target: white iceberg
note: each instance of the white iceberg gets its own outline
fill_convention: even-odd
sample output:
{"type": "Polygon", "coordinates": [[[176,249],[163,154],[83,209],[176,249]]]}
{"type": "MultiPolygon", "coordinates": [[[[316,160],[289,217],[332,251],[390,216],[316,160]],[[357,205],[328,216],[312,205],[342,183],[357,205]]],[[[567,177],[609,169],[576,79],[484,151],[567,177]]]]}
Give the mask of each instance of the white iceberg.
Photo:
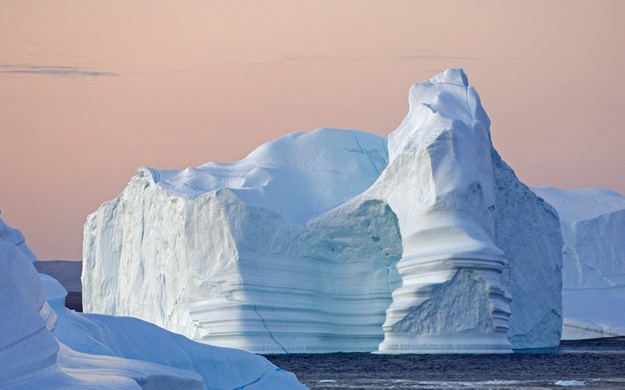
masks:
{"type": "MultiPolygon", "coordinates": [[[[3,319],[0,323],[0,389],[31,389],[35,388],[58,389],[72,388],[91,389],[228,389],[242,387],[253,389],[304,388],[293,375],[276,367],[265,359],[242,351],[223,349],[195,343],[179,335],[174,334],[142,321],[130,318],[117,318],[76,313],[63,307],[66,290],[52,277],[37,273],[23,249],[24,243],[15,246],[12,236],[0,236],[0,304],[3,319]]],[[[0,225],[5,231],[9,229],[0,218],[0,225]]]]}
{"type": "Polygon", "coordinates": [[[570,340],[625,336],[625,314],[623,310],[614,309],[625,306],[625,197],[613,191],[594,188],[575,190],[562,190],[554,188],[534,188],[533,191],[555,207],[559,214],[564,244],[563,249],[563,307],[564,319],[562,340],[570,340]]]}
{"type": "Polygon", "coordinates": [[[510,352],[512,348],[538,348],[558,345],[561,327],[561,238],[556,212],[520,182],[491,146],[488,118],[462,70],[450,70],[410,89],[410,112],[400,127],[389,136],[390,157],[385,138],[357,131],[323,129],[310,133],[295,133],[263,145],[239,162],[224,164],[211,163],[177,172],[140,168],[119,197],[103,205],[86,220],[83,250],[83,292],[85,312],[135,316],[205,343],[263,353],[357,351],[406,352],[510,352]]]}
{"type": "Polygon", "coordinates": [[[451,69],[426,82],[415,84],[410,91],[410,111],[399,128],[389,135],[390,164],[366,195],[386,200],[398,217],[404,253],[398,265],[403,285],[393,292],[393,300],[384,323],[385,339],[378,350],[385,353],[472,352],[510,352],[512,348],[542,348],[558,346],[561,326],[561,241],[556,213],[519,181],[493,148],[489,130],[490,122],[477,94],[462,71],[451,69]]]}

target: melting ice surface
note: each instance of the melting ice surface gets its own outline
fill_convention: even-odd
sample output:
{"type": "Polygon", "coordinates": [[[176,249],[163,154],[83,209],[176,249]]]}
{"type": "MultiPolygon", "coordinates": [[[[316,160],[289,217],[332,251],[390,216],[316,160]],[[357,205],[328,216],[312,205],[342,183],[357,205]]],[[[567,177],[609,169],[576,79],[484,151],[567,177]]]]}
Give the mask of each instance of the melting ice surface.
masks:
{"type": "Polygon", "coordinates": [[[410,111],[398,129],[385,138],[357,131],[328,129],[292,134],[261,146],[242,161],[228,164],[211,163],[177,172],[140,168],[121,195],[90,215],[85,226],[83,287],[84,309],[94,313],[136,316],[201,342],[263,353],[358,351],[389,353],[460,352],[511,352],[511,348],[543,348],[557,346],[561,331],[561,236],[556,212],[518,180],[494,149],[490,139],[490,122],[477,94],[462,71],[454,68],[410,88],[410,111]]]}

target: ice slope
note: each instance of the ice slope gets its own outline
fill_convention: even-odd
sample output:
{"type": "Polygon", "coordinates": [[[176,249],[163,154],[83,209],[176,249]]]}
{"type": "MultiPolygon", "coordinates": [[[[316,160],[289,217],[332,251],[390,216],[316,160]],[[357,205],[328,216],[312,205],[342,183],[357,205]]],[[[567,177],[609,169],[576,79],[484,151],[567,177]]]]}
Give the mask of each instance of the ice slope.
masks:
{"type": "Polygon", "coordinates": [[[10,227],[0,218],[0,242],[5,242],[17,246],[23,253],[31,262],[35,262],[37,260],[35,255],[25,243],[25,239],[21,231],[10,227]]]}
{"type": "Polygon", "coordinates": [[[308,134],[292,134],[260,147],[244,160],[231,164],[207,164],[198,169],[176,172],[140,168],[119,198],[105,204],[88,219],[85,229],[83,286],[84,308],[88,312],[136,316],[205,343],[263,353],[357,351],[374,351],[383,337],[381,327],[392,290],[399,284],[399,278],[394,265],[401,253],[400,237],[394,213],[380,199],[343,203],[373,183],[386,164],[385,138],[356,131],[322,129],[308,134]]]}
{"type": "Polygon", "coordinates": [[[390,164],[386,169],[387,146],[384,138],[356,131],[324,129],[309,133],[294,133],[262,146],[241,161],[228,164],[210,164],[175,172],[140,167],[122,194],[90,215],[85,226],[83,288],[86,312],[136,316],[202,342],[266,353],[355,351],[410,352],[510,352],[512,348],[538,348],[558,345],[561,328],[561,238],[556,212],[520,182],[491,146],[489,120],[462,70],[450,70],[411,88],[409,114],[399,128],[389,136],[390,164]]]}
{"type": "Polygon", "coordinates": [[[15,245],[9,240],[0,240],[0,307],[2,311],[2,321],[0,321],[0,389],[34,389],[38,388],[55,389],[75,388],[88,389],[151,389],[180,388],[203,389],[202,377],[192,372],[133,360],[80,354],[64,346],[50,333],[56,325],[57,317],[47,303],[42,285],[29,257],[24,253],[23,248],[15,245]]]}
{"type": "Polygon", "coordinates": [[[625,336],[625,313],[615,308],[625,307],[625,197],[609,190],[593,188],[577,190],[562,190],[554,188],[533,188],[534,192],[556,208],[560,216],[562,234],[564,242],[563,253],[563,296],[564,314],[563,339],[584,339],[621,336],[625,336]]]}
{"type": "Polygon", "coordinates": [[[511,169],[500,159],[490,140],[490,122],[475,91],[462,70],[450,69],[428,81],[413,85],[409,94],[410,111],[399,128],[389,135],[390,164],[364,196],[386,200],[398,217],[402,237],[403,255],[397,266],[403,285],[393,292],[393,302],[388,310],[384,326],[385,338],[378,348],[380,353],[497,352],[511,352],[511,348],[533,348],[558,346],[561,326],[560,238],[557,215],[518,180],[511,169]]]}
{"type": "Polygon", "coordinates": [[[67,292],[59,282],[47,275],[40,274],[42,279],[48,301],[59,318],[52,334],[63,344],[75,351],[85,354],[101,355],[131,359],[184,370],[200,374],[205,385],[200,388],[215,389],[233,389],[237,388],[256,389],[301,389],[306,388],[299,383],[294,375],[275,366],[262,357],[238,350],[215,347],[194,342],[180,335],[168,331],[136,318],[77,313],[64,307],[63,300],[67,292]]]}
{"type": "MultiPolygon", "coordinates": [[[[10,237],[0,236],[0,306],[2,317],[0,324],[0,389],[62,389],[71,388],[94,389],[228,389],[245,387],[251,389],[304,388],[293,375],[276,367],[263,358],[240,351],[222,349],[199,344],[136,319],[105,316],[86,316],[64,309],[63,302],[67,292],[58,281],[48,275],[38,274],[21,247],[16,246],[10,237]]],[[[8,228],[0,218],[0,226],[8,228]]]]}

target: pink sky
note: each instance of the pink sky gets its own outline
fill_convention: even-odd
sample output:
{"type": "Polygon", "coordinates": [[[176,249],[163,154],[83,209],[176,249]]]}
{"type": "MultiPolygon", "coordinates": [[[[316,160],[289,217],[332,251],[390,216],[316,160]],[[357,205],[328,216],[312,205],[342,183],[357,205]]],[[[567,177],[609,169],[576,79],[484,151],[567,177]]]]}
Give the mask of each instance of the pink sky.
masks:
{"type": "Polygon", "coordinates": [[[617,1],[302,1],[32,1],[0,1],[0,210],[6,223],[23,231],[31,248],[40,259],[81,259],[82,227],[88,214],[120,193],[138,166],[179,169],[212,161],[232,161],[242,158],[258,145],[294,131],[311,131],[320,127],[352,128],[386,135],[395,129],[407,112],[408,87],[452,66],[464,68],[492,120],[491,133],[496,148],[526,185],[568,188],[603,187],[625,194],[625,1],[617,1]]]}

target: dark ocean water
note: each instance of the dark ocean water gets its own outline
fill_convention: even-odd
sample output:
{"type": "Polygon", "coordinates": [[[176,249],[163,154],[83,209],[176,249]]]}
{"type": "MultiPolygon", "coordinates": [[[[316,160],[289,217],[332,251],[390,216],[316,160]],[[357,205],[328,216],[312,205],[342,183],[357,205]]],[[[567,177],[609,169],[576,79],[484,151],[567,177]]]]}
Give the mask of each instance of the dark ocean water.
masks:
{"type": "Polygon", "coordinates": [[[625,389],[625,338],[590,341],[563,342],[557,350],[528,351],[506,355],[378,355],[359,353],[271,355],[266,357],[276,365],[297,375],[299,380],[311,389],[516,389],[625,389]]]}

